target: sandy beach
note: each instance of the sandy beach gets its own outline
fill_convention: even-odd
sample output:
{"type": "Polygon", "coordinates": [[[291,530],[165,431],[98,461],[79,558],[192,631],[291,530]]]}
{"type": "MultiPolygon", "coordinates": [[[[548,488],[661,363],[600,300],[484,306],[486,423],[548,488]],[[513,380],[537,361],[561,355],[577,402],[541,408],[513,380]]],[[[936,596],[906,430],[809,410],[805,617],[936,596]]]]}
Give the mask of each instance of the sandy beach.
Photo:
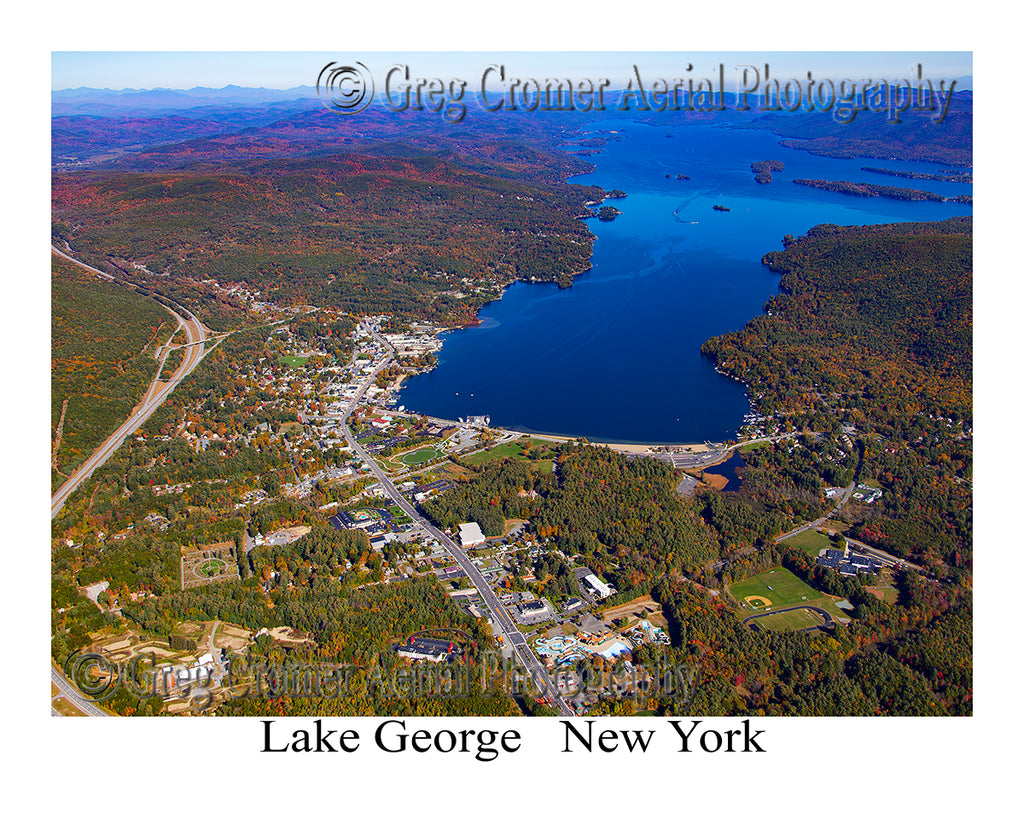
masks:
{"type": "MultiPolygon", "coordinates": [[[[643,443],[635,444],[619,443],[589,442],[595,445],[602,445],[619,452],[626,453],[644,453],[662,451],[669,451],[687,453],[697,453],[709,451],[709,447],[703,443],[656,444],[658,443],[647,444],[643,443]]],[[[549,434],[531,433],[521,433],[525,436],[541,439],[563,442],[577,440],[579,436],[562,436],[549,434]]]]}
{"type": "Polygon", "coordinates": [[[660,451],[668,451],[684,453],[696,453],[709,451],[709,447],[705,443],[657,444],[626,444],[612,443],[605,445],[614,450],[626,453],[645,453],[651,451],[655,452],[660,451]]]}

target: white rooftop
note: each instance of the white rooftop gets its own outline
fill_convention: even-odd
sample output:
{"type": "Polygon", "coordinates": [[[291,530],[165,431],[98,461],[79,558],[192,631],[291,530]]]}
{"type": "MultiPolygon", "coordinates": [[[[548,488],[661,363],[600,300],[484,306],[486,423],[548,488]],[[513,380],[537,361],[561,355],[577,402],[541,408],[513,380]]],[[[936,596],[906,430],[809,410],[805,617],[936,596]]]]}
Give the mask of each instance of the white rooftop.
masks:
{"type": "Polygon", "coordinates": [[[478,523],[474,522],[464,523],[459,525],[459,535],[462,546],[468,546],[483,543],[486,539],[478,523]]]}
{"type": "Polygon", "coordinates": [[[591,572],[581,578],[590,585],[598,594],[601,598],[605,598],[615,593],[615,590],[591,572]]]}

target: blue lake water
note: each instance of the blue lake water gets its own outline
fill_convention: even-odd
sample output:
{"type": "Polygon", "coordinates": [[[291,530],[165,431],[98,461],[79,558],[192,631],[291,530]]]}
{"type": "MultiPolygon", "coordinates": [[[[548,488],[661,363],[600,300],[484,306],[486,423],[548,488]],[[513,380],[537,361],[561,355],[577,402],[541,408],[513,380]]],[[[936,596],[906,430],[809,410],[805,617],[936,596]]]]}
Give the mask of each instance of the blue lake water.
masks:
{"type": "Polygon", "coordinates": [[[708,467],[703,470],[704,474],[711,474],[718,475],[727,479],[728,483],[725,487],[723,491],[736,491],[739,487],[741,481],[738,470],[744,468],[745,464],[738,450],[734,450],[732,455],[722,463],[708,467]]]}
{"type": "Polygon", "coordinates": [[[972,213],[971,205],[855,197],[793,185],[792,178],[849,180],[922,189],[948,196],[972,193],[972,185],[890,177],[862,171],[863,166],[930,172],[951,170],[943,165],[863,159],[829,159],[781,146],[772,134],[709,126],[658,127],[604,122],[590,129],[617,129],[624,137],[590,159],[596,170],[571,180],[625,191],[629,197],[611,202],[623,213],[613,222],[588,221],[596,237],[591,269],[565,290],[553,284],[515,283],[499,300],[482,308],[480,326],[446,333],[437,368],[408,381],[398,400],[409,409],[447,418],[489,413],[493,425],[529,431],[582,436],[602,442],[677,442],[720,441],[734,434],[749,407],[744,386],[716,372],[699,348],[709,337],[742,328],[778,290],[778,278],[759,262],[766,251],[780,249],[784,234],[800,235],[816,224],[831,223],[844,225],[937,220],[972,213]],[[756,184],[749,167],[752,161],[779,159],[786,165],[770,185],[756,184]],[[729,212],[714,212],[713,204],[727,205],[729,212]]]}

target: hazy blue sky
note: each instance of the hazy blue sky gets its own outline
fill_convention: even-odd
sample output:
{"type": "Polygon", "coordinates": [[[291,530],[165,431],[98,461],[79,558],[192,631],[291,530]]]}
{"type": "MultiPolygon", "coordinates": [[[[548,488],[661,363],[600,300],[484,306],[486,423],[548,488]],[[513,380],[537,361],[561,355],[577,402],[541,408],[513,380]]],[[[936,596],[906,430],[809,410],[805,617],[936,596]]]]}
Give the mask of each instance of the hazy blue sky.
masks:
{"type": "Polygon", "coordinates": [[[119,89],[176,88],[239,86],[281,88],[315,84],[318,73],[327,62],[362,61],[376,76],[395,63],[407,64],[415,76],[474,80],[488,64],[503,63],[511,76],[540,78],[560,76],[625,79],[635,62],[644,76],[678,77],[687,63],[693,63],[692,76],[703,76],[716,70],[720,62],[726,66],[727,83],[733,81],[736,64],[769,65],[774,77],[803,77],[811,70],[816,78],[912,78],[921,62],[924,76],[931,79],[958,78],[972,75],[972,52],[674,52],[633,51],[613,52],[409,52],[352,51],[346,52],[52,52],[52,89],[87,87],[119,89]]]}

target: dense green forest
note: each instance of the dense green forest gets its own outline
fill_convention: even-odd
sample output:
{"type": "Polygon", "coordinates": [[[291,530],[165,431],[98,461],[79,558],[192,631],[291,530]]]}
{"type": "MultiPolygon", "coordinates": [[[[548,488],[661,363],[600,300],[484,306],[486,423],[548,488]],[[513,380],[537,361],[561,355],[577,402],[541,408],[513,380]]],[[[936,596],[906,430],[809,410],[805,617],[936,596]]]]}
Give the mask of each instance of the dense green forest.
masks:
{"type": "Polygon", "coordinates": [[[60,426],[60,445],[53,458],[52,482],[54,489],[111,433],[124,421],[144,394],[157,370],[157,364],[153,354],[157,346],[168,338],[175,323],[170,314],[154,301],[53,256],[51,271],[51,439],[55,445],[60,426]]]}
{"type": "Polygon", "coordinates": [[[536,535],[568,555],[579,555],[587,565],[608,576],[619,591],[627,592],[664,575],[678,570],[693,571],[718,554],[715,538],[696,511],[673,491],[678,480],[670,468],[652,459],[629,460],[605,447],[565,444],[558,453],[556,474],[537,474],[522,460],[506,459],[486,465],[471,484],[461,485],[424,505],[424,511],[440,525],[452,527],[463,521],[475,520],[499,532],[505,518],[528,518],[536,535]]]}
{"type": "MultiPolygon", "coordinates": [[[[819,226],[800,239],[787,238],[785,250],[767,254],[765,263],[782,274],[779,295],[766,304],[766,314],[753,319],[742,331],[710,340],[703,349],[721,368],[750,384],[762,412],[788,414],[796,425],[829,432],[840,421],[854,430],[862,448],[862,478],[876,479],[886,494],[873,508],[850,512],[854,535],[902,556],[909,556],[951,571],[969,567],[971,550],[972,290],[972,241],[969,217],[940,222],[854,227],[819,226]]],[[[755,464],[771,457],[771,449],[750,454],[755,464]]],[[[830,476],[839,484],[847,475],[830,476]]],[[[787,469],[780,460],[774,471],[787,469]]]]}
{"type": "Polygon", "coordinates": [[[183,277],[245,283],[280,305],[314,303],[359,313],[386,313],[453,322],[469,322],[479,306],[516,278],[568,283],[588,267],[593,237],[580,217],[584,203],[602,192],[582,186],[518,181],[465,168],[457,156],[385,156],[354,152],[314,158],[244,159],[228,166],[198,166],[172,172],[87,171],[55,175],[53,182],[54,237],[68,241],[82,257],[100,263],[120,259],[144,262],[151,271],[170,274],[172,281],[183,277]]]}
{"type": "Polygon", "coordinates": [[[679,696],[662,696],[657,706],[658,713],[713,715],[750,714],[822,716],[847,715],[962,715],[971,713],[971,607],[968,593],[918,581],[912,573],[904,577],[899,604],[888,605],[863,592],[853,595],[861,618],[833,633],[754,633],[741,624],[727,605],[691,583],[661,581],[652,592],[662,605],[672,637],[672,647],[657,657],[657,648],[643,647],[638,659],[654,667],[667,664],[696,670],[698,682],[679,696]]]}

